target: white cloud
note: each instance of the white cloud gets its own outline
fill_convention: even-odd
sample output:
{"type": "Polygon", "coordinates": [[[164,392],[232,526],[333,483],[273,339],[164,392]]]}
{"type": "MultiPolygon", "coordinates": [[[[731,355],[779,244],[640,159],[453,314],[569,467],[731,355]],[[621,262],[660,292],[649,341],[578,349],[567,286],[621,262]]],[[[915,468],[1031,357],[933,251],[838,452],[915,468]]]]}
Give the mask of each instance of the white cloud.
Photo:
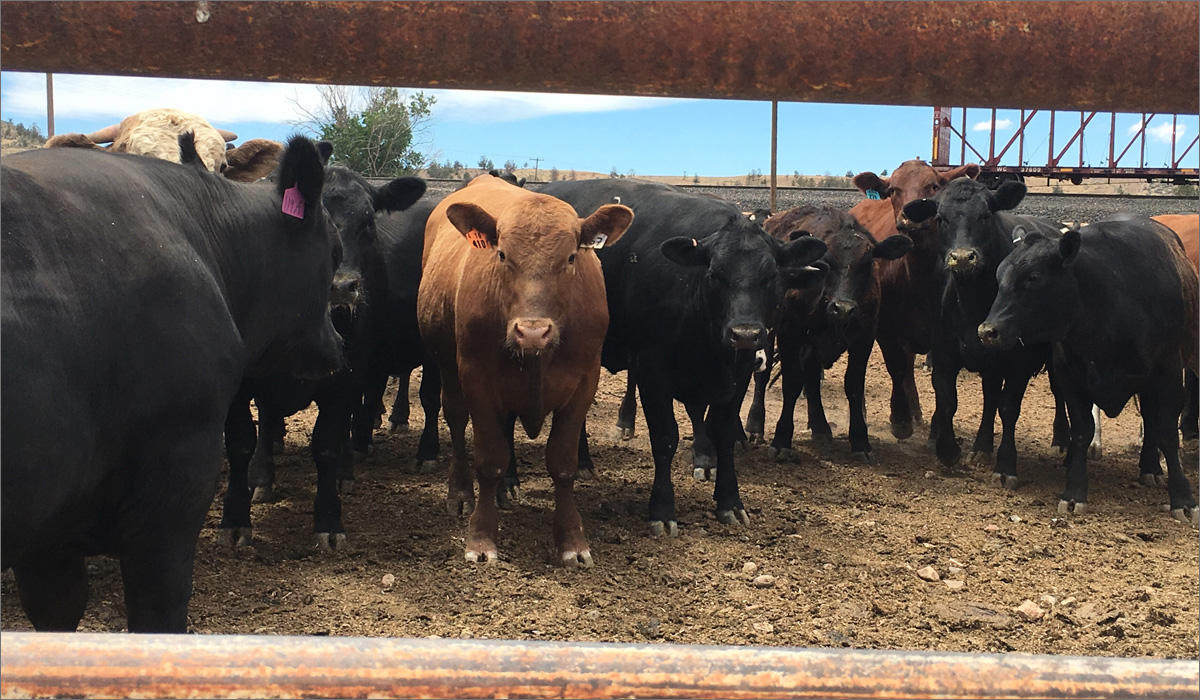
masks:
{"type": "MultiPolygon", "coordinates": [[[[1146,129],[1146,133],[1152,139],[1167,144],[1171,143],[1172,125],[1170,122],[1164,121],[1156,124],[1152,122],[1146,129]]],[[[1180,122],[1175,127],[1175,140],[1177,143],[1184,139],[1187,132],[1187,123],[1180,122]]],[[[1127,131],[1131,135],[1135,134],[1142,127],[1142,122],[1139,120],[1129,126],[1127,131]]]]}
{"type": "MultiPolygon", "coordinates": [[[[304,119],[303,109],[314,110],[322,104],[316,86],[306,84],[54,74],[54,105],[56,117],[92,119],[115,122],[128,115],[150,108],[172,107],[199,114],[215,124],[246,121],[274,123],[292,123],[304,119]]],[[[645,98],[612,96],[453,90],[424,90],[437,97],[433,116],[438,119],[474,122],[504,122],[550,115],[651,108],[670,102],[669,98],[645,98]]],[[[2,89],[5,107],[17,113],[44,113],[46,102],[44,73],[4,73],[2,89]]]]}
{"type": "MultiPolygon", "coordinates": [[[[972,131],[982,131],[986,132],[992,130],[992,122],[989,120],[975,123],[972,127],[972,131]]],[[[995,130],[1003,130],[1010,129],[1013,123],[1010,119],[1004,118],[995,120],[995,130]]]]}

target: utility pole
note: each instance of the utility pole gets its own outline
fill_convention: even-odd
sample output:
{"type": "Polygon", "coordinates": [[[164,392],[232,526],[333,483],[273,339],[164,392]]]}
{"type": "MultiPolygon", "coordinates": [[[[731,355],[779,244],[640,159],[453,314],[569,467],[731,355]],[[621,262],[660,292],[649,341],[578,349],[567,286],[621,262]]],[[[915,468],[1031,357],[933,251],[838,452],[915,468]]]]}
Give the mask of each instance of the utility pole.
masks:
{"type": "Polygon", "coordinates": [[[53,79],[51,73],[46,73],[46,80],[47,108],[47,132],[47,138],[51,137],[55,135],[53,95],[53,79]]]}
{"type": "Polygon", "coordinates": [[[540,162],[544,158],[540,157],[533,157],[529,158],[535,162],[535,174],[534,181],[539,181],[538,174],[539,169],[538,166],[540,162]]]}

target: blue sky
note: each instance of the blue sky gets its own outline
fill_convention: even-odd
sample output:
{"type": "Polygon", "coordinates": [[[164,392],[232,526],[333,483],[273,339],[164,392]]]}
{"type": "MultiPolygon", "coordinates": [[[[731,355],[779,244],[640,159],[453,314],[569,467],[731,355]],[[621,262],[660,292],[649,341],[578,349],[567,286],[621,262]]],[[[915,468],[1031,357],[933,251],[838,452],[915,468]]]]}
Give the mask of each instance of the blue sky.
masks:
{"type": "MultiPolygon", "coordinates": [[[[418,149],[429,157],[475,166],[482,155],[501,165],[509,160],[531,168],[539,157],[539,168],[649,175],[739,176],[754,170],[770,172],[770,102],[435,90],[424,90],[437,98],[427,130],[419,138],[418,149]]],[[[241,140],[256,137],[284,140],[304,118],[303,108],[315,110],[321,101],[314,85],[56,74],[54,80],[56,132],[91,132],[145,108],[173,107],[200,114],[216,126],[236,132],[241,140]]],[[[787,102],[779,105],[778,173],[816,175],[891,169],[907,158],[930,159],[932,108],[787,102]]],[[[40,73],[4,72],[0,74],[0,117],[46,129],[45,75],[40,73]]],[[[1107,160],[1109,117],[1101,113],[1085,130],[1085,163],[1102,166],[1107,160]]],[[[1170,117],[1152,120],[1147,145],[1147,166],[1163,166],[1170,158],[1170,117]]],[[[1047,115],[1041,112],[1030,127],[1024,154],[1027,163],[1045,163],[1047,158],[1047,115]]],[[[967,138],[986,157],[991,111],[975,108],[967,113],[967,138]]],[[[1020,119],[1017,110],[1001,110],[995,121],[997,151],[1012,135],[1020,119]]],[[[1141,122],[1141,115],[1119,115],[1116,132],[1118,154],[1141,122]]],[[[1079,113],[1060,113],[1056,127],[1056,152],[1078,126],[1079,113]]],[[[1181,151],[1198,131],[1200,117],[1181,116],[1175,138],[1181,151]]],[[[1119,164],[1136,167],[1140,148],[1136,142],[1119,164]]],[[[1200,148],[1193,148],[1186,159],[1194,168],[1200,160],[1200,148]]],[[[1073,146],[1063,164],[1076,164],[1078,151],[1073,146]]],[[[956,140],[950,158],[957,163],[960,150],[956,140]]],[[[956,109],[954,123],[957,129],[962,114],[956,109]]],[[[1005,163],[1016,164],[1015,149],[1005,163]]],[[[978,161],[968,150],[967,162],[978,161]]]]}

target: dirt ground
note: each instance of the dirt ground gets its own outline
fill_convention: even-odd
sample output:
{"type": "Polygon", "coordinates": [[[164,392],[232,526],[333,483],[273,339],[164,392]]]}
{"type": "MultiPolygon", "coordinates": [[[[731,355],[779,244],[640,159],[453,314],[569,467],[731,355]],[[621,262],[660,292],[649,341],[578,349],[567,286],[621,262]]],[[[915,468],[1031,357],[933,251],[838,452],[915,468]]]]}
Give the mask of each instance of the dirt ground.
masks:
{"type": "MultiPolygon", "coordinates": [[[[719,525],[712,517],[712,484],[691,479],[689,423],[679,406],[682,442],[674,473],[681,533],[677,539],[650,539],[644,522],[653,467],[641,411],[634,439],[620,443],[612,430],[625,376],[604,374],[590,421],[598,479],[577,483],[578,499],[597,566],[585,571],[552,566],[551,491],[542,460],[543,441],[517,440],[524,484],[523,502],[501,514],[501,563],[485,566],[462,560],[464,522],[446,514],[444,474],[420,474],[412,465],[420,413],[414,410],[413,432],[396,435],[377,432],[378,451],[359,470],[355,490],[343,500],[350,548],[341,554],[317,554],[312,545],[311,520],[314,472],[307,452],[313,409],[288,419],[287,452],[279,466],[278,502],[254,505],[255,546],[234,554],[217,539],[223,483],[200,539],[190,611],[191,629],[197,633],[399,636],[814,646],[1196,658],[1198,651],[1198,536],[1161,510],[1167,493],[1137,484],[1138,415],[1132,404],[1117,419],[1104,421],[1105,455],[1090,464],[1090,512],[1063,517],[1055,509],[1063,482],[1060,455],[1049,443],[1053,405],[1045,374],[1034,379],[1019,421],[1019,489],[1007,492],[990,483],[990,464],[946,475],[925,445],[925,427],[901,443],[887,431],[888,379],[876,352],[866,382],[868,419],[878,464],[865,465],[850,456],[840,363],[826,376],[825,401],[837,440],[830,446],[810,442],[799,405],[795,463],[775,463],[762,445],[736,454],[743,499],[753,519],[748,527],[719,525]],[[1015,609],[1028,599],[1044,613],[1034,621],[1015,609]],[[927,581],[918,572],[931,566],[943,580],[927,581]]],[[[94,577],[83,631],[121,631],[125,622],[117,562],[99,557],[88,564],[94,577]]],[[[962,374],[956,431],[969,441],[980,418],[978,378],[962,374]]],[[[27,629],[10,572],[1,579],[3,630],[27,629]]],[[[1197,483],[1197,444],[1189,443],[1181,453],[1194,487],[1197,483]]],[[[780,408],[778,384],[768,394],[768,438],[780,408]]],[[[927,375],[918,375],[926,419],[934,406],[927,375]]]]}

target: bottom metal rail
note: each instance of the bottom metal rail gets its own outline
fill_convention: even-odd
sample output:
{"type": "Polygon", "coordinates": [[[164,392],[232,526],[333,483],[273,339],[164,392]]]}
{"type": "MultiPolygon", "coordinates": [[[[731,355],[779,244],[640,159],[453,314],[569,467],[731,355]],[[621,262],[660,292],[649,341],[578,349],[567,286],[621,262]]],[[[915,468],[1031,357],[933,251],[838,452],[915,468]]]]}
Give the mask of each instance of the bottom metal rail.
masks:
{"type": "Polygon", "coordinates": [[[83,634],[7,632],[0,635],[0,693],[5,697],[195,697],[494,698],[616,698],[620,697],[765,698],[1088,698],[1195,698],[1200,692],[1200,668],[1196,660],[1180,660],[1005,654],[687,645],[262,636],[83,634]]]}

